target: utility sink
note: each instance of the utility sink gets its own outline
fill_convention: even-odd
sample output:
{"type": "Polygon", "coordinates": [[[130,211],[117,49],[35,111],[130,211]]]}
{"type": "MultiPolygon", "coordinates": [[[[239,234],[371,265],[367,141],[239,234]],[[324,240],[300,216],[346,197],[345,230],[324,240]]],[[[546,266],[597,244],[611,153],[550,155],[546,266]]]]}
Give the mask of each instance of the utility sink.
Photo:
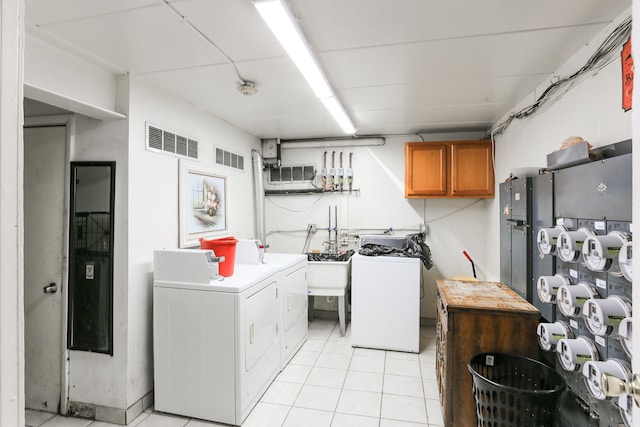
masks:
{"type": "Polygon", "coordinates": [[[350,251],[343,254],[315,253],[311,253],[307,254],[309,259],[308,266],[308,294],[314,296],[343,296],[350,281],[350,275],[351,257],[354,252],[350,251]]]}
{"type": "MultiPolygon", "coordinates": [[[[338,313],[341,335],[345,337],[347,311],[345,298],[346,294],[346,290],[350,283],[350,277],[351,257],[355,251],[351,250],[343,254],[312,253],[308,253],[308,266],[307,270],[308,294],[312,299],[316,296],[333,296],[338,297],[338,313]]],[[[310,303],[310,316],[313,317],[313,301],[310,303]]]]}

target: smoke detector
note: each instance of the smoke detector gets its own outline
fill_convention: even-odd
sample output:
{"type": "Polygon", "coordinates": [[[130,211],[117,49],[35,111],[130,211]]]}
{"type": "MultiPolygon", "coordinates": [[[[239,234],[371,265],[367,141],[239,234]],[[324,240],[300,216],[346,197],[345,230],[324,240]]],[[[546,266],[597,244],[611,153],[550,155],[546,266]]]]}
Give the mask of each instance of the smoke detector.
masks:
{"type": "Polygon", "coordinates": [[[257,93],[257,89],[254,83],[252,82],[246,81],[244,82],[236,88],[242,95],[247,96],[251,96],[257,93]]]}

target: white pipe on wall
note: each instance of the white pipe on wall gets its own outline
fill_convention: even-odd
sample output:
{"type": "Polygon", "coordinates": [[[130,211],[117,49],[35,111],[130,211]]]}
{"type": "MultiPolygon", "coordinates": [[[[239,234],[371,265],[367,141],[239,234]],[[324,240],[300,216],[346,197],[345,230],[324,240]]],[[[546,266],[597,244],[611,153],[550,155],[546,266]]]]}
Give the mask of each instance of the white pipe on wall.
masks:
{"type": "Polygon", "coordinates": [[[258,150],[252,149],[252,157],[254,177],[254,185],[256,212],[256,238],[266,246],[266,236],[265,229],[266,231],[265,214],[265,198],[263,172],[263,161],[261,153],[258,150]]]}

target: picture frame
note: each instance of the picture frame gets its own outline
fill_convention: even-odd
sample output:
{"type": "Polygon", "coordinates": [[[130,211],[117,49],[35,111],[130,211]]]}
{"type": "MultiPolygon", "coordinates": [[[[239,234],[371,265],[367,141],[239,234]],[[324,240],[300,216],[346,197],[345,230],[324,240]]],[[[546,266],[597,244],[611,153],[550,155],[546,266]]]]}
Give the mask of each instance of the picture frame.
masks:
{"type": "Polygon", "coordinates": [[[228,196],[228,177],[217,173],[212,169],[205,166],[185,161],[181,159],[179,165],[179,248],[199,246],[201,238],[210,239],[229,235],[228,196]]]}

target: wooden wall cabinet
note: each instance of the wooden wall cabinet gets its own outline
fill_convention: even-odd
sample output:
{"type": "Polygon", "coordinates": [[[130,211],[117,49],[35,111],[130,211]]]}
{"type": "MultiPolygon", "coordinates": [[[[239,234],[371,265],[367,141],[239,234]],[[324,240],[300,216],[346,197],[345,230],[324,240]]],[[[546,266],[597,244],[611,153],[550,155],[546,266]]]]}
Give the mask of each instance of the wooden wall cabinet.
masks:
{"type": "Polygon", "coordinates": [[[517,354],[538,359],[539,353],[536,331],[537,325],[540,320],[540,312],[505,284],[493,282],[471,282],[439,279],[437,283],[438,293],[437,299],[436,356],[436,372],[445,427],[477,426],[475,404],[472,389],[472,377],[467,365],[471,357],[484,352],[499,352],[517,354]]]}
{"type": "Polygon", "coordinates": [[[494,182],[493,153],[491,141],[476,141],[415,142],[405,143],[405,198],[494,198],[494,182]]]}

